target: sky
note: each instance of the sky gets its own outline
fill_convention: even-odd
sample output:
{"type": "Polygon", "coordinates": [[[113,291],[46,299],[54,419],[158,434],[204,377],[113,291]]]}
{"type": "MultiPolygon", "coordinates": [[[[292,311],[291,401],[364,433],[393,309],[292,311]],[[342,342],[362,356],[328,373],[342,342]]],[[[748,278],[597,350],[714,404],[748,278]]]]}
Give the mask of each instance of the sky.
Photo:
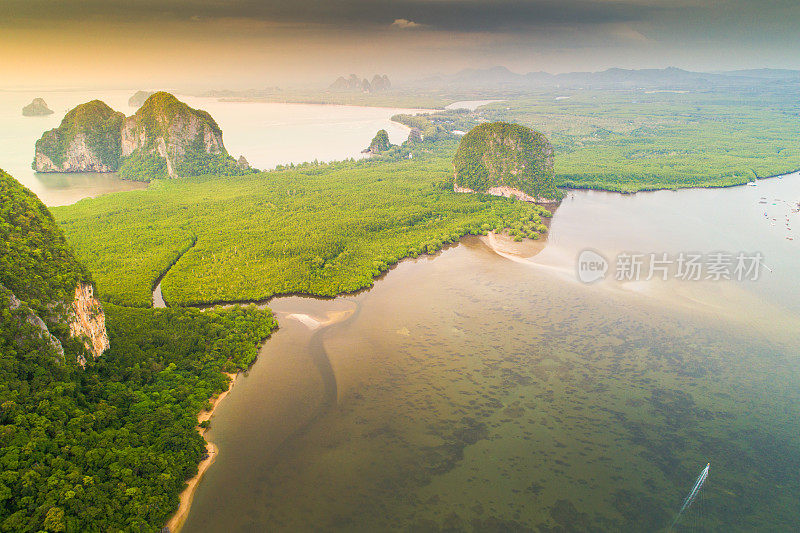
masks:
{"type": "Polygon", "coordinates": [[[387,74],[397,83],[465,69],[503,65],[519,73],[534,71],[562,72],[602,70],[608,68],[661,68],[669,66],[704,71],[770,67],[800,69],[800,0],[250,0],[0,0],[0,87],[107,87],[240,88],[326,86],[337,76],[352,73],[371,78],[374,73],[387,74]]]}

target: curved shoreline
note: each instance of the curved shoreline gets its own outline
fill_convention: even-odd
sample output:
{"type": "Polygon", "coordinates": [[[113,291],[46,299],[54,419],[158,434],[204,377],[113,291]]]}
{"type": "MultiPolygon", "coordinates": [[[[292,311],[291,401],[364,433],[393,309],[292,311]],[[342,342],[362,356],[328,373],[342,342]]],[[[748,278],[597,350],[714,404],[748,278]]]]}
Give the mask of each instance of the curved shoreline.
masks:
{"type": "MultiPolygon", "coordinates": [[[[201,480],[206,472],[214,463],[219,453],[218,447],[204,436],[209,428],[201,428],[200,424],[211,419],[220,403],[224,400],[231,391],[241,371],[237,373],[226,373],[229,379],[228,388],[215,397],[211,402],[211,409],[202,411],[198,415],[198,432],[204,439],[206,443],[206,456],[198,465],[198,471],[195,476],[186,481],[186,486],[179,496],[179,507],[171,517],[165,526],[170,533],[178,533],[184,525],[190,512],[194,496],[201,480]]],[[[286,313],[285,318],[295,320],[303,324],[317,336],[326,327],[343,322],[355,314],[355,308],[344,311],[333,311],[326,313],[326,318],[321,320],[317,317],[302,313],[286,313]]]]}
{"type": "Polygon", "coordinates": [[[199,427],[202,422],[210,420],[221,401],[229,394],[234,385],[239,373],[225,373],[229,378],[229,383],[227,388],[213,399],[211,409],[203,411],[197,417],[198,422],[197,431],[203,437],[206,443],[206,456],[198,465],[198,474],[186,481],[186,486],[179,496],[180,503],[178,508],[165,525],[169,532],[176,533],[180,531],[187,519],[194,495],[200,480],[208,469],[215,461],[218,454],[218,449],[216,445],[205,438],[206,428],[199,427]]]}
{"type": "MultiPolygon", "coordinates": [[[[181,493],[179,507],[165,525],[170,533],[179,533],[188,518],[194,496],[200,481],[205,473],[215,461],[219,451],[217,447],[213,442],[206,439],[207,456],[198,464],[198,474],[186,481],[186,487],[181,493]]],[[[298,321],[312,331],[315,339],[327,327],[346,321],[356,313],[356,309],[341,311],[328,311],[324,319],[305,313],[286,313],[285,318],[298,321]]],[[[198,415],[198,431],[204,439],[207,428],[200,428],[199,424],[206,420],[210,420],[220,403],[231,391],[240,373],[227,373],[230,380],[229,386],[213,400],[211,410],[203,411],[198,415]]],[[[345,293],[334,297],[326,298],[309,295],[276,295],[265,301],[250,301],[238,302],[233,305],[265,305],[274,298],[299,296],[304,297],[316,298],[333,301],[337,298],[353,294],[345,293]]],[[[374,280],[379,280],[400,263],[409,259],[416,259],[421,256],[402,258],[388,270],[374,280]]],[[[497,254],[503,256],[507,255],[495,248],[494,234],[490,234],[488,244],[497,254]]],[[[205,308],[228,304],[205,304],[194,307],[205,308]]],[[[160,287],[160,283],[153,289],[154,305],[156,292],[160,287]]],[[[371,286],[360,289],[355,293],[371,290],[371,286]]],[[[546,239],[542,239],[540,251],[546,246],[546,239]]],[[[447,247],[460,245],[460,240],[447,247]]],[[[161,277],[166,276],[166,271],[161,277]]]]}
{"type": "MultiPolygon", "coordinates": [[[[206,428],[201,428],[199,424],[211,419],[219,404],[230,392],[240,372],[225,374],[230,378],[229,387],[212,400],[212,406],[210,410],[199,412],[197,432],[205,439],[207,456],[198,464],[198,473],[186,481],[186,486],[179,496],[179,507],[164,526],[171,533],[178,533],[184,525],[188,517],[196,490],[205,473],[215,461],[219,451],[216,445],[205,438],[206,428]]],[[[480,237],[469,234],[465,234],[456,241],[445,245],[434,254],[424,254],[402,258],[372,280],[372,284],[348,293],[343,293],[330,297],[294,293],[273,295],[265,300],[246,300],[235,302],[220,302],[201,304],[192,304],[185,306],[201,309],[209,309],[215,307],[226,307],[234,305],[256,305],[260,307],[266,307],[270,301],[277,298],[300,297],[332,301],[339,298],[370,291],[378,280],[382,279],[401,263],[408,260],[416,260],[422,258],[434,258],[449,248],[458,246],[466,237],[480,237]]],[[[285,318],[300,322],[313,332],[313,337],[317,338],[325,328],[345,321],[356,314],[356,309],[342,311],[328,311],[324,319],[304,313],[286,313],[285,318]]],[[[153,308],[166,308],[167,306],[161,294],[161,282],[175,264],[180,260],[183,255],[196,245],[197,238],[195,235],[192,244],[177,257],[157,279],[151,292],[153,308]]],[[[542,217],[542,222],[549,228],[553,216],[548,218],[542,217]]],[[[546,246],[546,236],[540,241],[530,241],[542,244],[537,253],[546,246]]],[[[336,395],[334,382],[333,394],[336,395]]],[[[495,236],[490,233],[490,239],[495,236]]]]}
{"type": "MultiPolygon", "coordinates": [[[[471,237],[479,237],[481,236],[468,233],[461,236],[457,241],[444,244],[441,249],[433,253],[423,253],[419,255],[402,257],[397,262],[390,264],[386,270],[373,277],[371,284],[348,292],[342,292],[332,296],[322,295],[304,292],[296,292],[276,293],[262,299],[218,300],[211,302],[194,302],[177,305],[175,307],[189,307],[204,310],[216,307],[225,307],[254,305],[258,307],[266,307],[274,299],[294,297],[307,298],[326,301],[330,301],[347,296],[355,296],[373,289],[376,282],[381,280],[400,264],[405,261],[423,259],[433,259],[443,252],[453,247],[460,245],[462,240],[471,237]]],[[[160,290],[160,282],[152,290],[152,299],[160,290]]],[[[548,227],[552,219],[542,217],[542,222],[548,227]]],[[[171,268],[170,266],[159,279],[163,280],[171,268]]],[[[170,307],[166,305],[153,307],[170,307]]]]}
{"type": "Polygon", "coordinates": [[[800,174],[800,168],[785,172],[781,172],[760,177],[756,176],[754,180],[749,180],[738,183],[716,184],[710,183],[703,185],[692,185],[669,187],[664,186],[646,187],[635,190],[625,191],[601,187],[581,186],[576,184],[559,186],[559,188],[571,191],[579,191],[598,192],[625,195],[632,195],[642,193],[655,193],[663,191],[670,191],[674,192],[688,190],[723,189],[747,186],[752,183],[757,183],[764,180],[779,179],[797,174],[800,174]]]}
{"type": "MultiPolygon", "coordinates": [[[[231,391],[240,373],[226,373],[230,380],[228,388],[213,399],[211,409],[197,414],[198,425],[197,430],[206,442],[206,456],[198,465],[198,473],[186,481],[186,486],[179,496],[180,503],[178,508],[165,525],[169,533],[178,533],[186,522],[196,490],[203,476],[215,461],[219,451],[215,443],[204,438],[208,428],[201,428],[199,424],[211,419],[220,403],[231,391]]],[[[354,310],[328,312],[324,320],[304,313],[286,313],[285,318],[298,321],[317,334],[326,327],[345,321],[354,314],[354,310]]],[[[267,305],[269,301],[276,298],[297,296],[333,300],[340,297],[368,291],[374,286],[374,281],[372,285],[358,290],[353,293],[345,293],[332,297],[323,297],[297,294],[275,295],[265,300],[254,301],[224,302],[191,306],[203,309],[219,306],[238,305],[267,305]]],[[[181,253],[157,280],[156,286],[152,290],[153,308],[166,308],[160,289],[161,281],[182,256],[181,253]]],[[[417,259],[421,256],[403,258],[373,280],[377,282],[403,261],[411,259],[417,259]]],[[[505,255],[494,247],[494,235],[490,234],[490,246],[500,255],[505,255]]],[[[432,257],[437,255],[447,248],[460,244],[460,240],[444,247],[432,257]]],[[[547,239],[542,239],[542,248],[544,248],[547,239]]],[[[546,219],[549,227],[551,219],[546,219]]],[[[194,243],[185,252],[193,247],[194,243]]]]}

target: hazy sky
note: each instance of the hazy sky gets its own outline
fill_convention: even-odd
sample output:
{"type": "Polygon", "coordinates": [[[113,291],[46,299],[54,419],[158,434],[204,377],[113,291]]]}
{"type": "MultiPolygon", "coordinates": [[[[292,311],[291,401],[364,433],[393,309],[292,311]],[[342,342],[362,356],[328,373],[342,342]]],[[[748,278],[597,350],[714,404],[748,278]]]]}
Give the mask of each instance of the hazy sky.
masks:
{"type": "Polygon", "coordinates": [[[800,0],[229,0],[0,0],[0,87],[39,86],[219,87],[257,87],[303,83],[327,84],[336,75],[354,72],[364,76],[385,72],[397,82],[465,68],[504,65],[518,72],[545,70],[549,72],[674,66],[701,71],[761,67],[800,68],[800,0]]]}

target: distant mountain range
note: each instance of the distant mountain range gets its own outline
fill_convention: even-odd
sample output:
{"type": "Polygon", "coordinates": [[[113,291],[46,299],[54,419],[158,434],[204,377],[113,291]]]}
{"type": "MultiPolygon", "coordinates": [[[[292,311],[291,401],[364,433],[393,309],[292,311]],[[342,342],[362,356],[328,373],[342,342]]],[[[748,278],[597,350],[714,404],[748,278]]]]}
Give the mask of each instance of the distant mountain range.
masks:
{"type": "Polygon", "coordinates": [[[431,77],[419,81],[415,85],[432,87],[439,86],[466,88],[503,88],[507,89],[529,87],[604,88],[631,88],[693,89],[723,87],[745,87],[774,82],[785,83],[800,83],[800,71],[777,69],[759,69],[706,73],[689,71],[673,67],[662,69],[646,69],[634,70],[613,68],[597,72],[578,72],[559,74],[552,74],[545,72],[516,73],[503,66],[496,66],[485,69],[466,69],[454,74],[431,77]]]}
{"type": "Polygon", "coordinates": [[[391,89],[391,83],[389,79],[386,75],[381,75],[375,74],[371,82],[365,78],[361,80],[356,74],[352,74],[347,78],[339,77],[329,86],[328,90],[335,92],[363,92],[367,93],[385,91],[391,89]]]}

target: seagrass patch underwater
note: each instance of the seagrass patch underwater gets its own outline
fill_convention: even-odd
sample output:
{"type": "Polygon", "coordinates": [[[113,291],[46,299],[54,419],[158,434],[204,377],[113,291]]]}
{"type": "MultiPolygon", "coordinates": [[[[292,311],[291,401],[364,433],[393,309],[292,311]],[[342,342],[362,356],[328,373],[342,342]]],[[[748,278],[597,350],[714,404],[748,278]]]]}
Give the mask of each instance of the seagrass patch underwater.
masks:
{"type": "Polygon", "coordinates": [[[701,468],[709,461],[713,466],[700,503],[687,510],[678,527],[691,526],[699,530],[785,529],[798,522],[796,473],[800,463],[797,344],[787,344],[714,317],[615,292],[592,289],[556,278],[550,272],[505,260],[475,237],[435,257],[403,262],[367,292],[334,300],[281,299],[271,302],[282,328],[263,348],[259,360],[220,407],[208,438],[220,445],[220,458],[200,485],[185,531],[270,530],[531,531],[666,531],[701,468]],[[288,315],[323,316],[344,306],[355,311],[330,327],[312,330],[288,315]],[[334,378],[334,401],[323,393],[331,387],[319,370],[322,357],[334,378]]]}

